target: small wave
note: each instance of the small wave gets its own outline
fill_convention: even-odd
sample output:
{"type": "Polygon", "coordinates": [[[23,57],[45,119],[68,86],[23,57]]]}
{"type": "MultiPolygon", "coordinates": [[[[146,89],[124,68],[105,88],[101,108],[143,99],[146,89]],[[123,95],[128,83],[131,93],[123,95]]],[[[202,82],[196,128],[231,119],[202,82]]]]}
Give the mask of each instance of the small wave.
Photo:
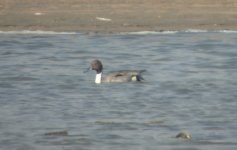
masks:
{"type": "Polygon", "coordinates": [[[122,32],[121,34],[136,35],[144,35],[159,34],[174,34],[178,32],[179,31],[138,31],[136,32],[122,32]]]}
{"type": "Polygon", "coordinates": [[[208,30],[194,29],[187,29],[189,30],[185,30],[182,32],[195,33],[204,33],[208,32],[208,30]]]}
{"type": "Polygon", "coordinates": [[[205,30],[193,29],[189,29],[182,32],[195,33],[204,33],[208,32],[221,33],[237,33],[237,30],[205,30]]]}
{"type": "Polygon", "coordinates": [[[0,34],[44,34],[48,35],[63,34],[67,34],[65,35],[74,34],[79,34],[76,32],[62,32],[48,31],[44,31],[38,30],[34,31],[28,30],[23,30],[21,31],[0,31],[0,34]]]}
{"type": "Polygon", "coordinates": [[[131,123],[131,122],[124,120],[98,120],[94,122],[96,123],[95,124],[105,125],[114,124],[124,124],[131,123]]]}
{"type": "MultiPolygon", "coordinates": [[[[146,31],[128,32],[122,32],[118,34],[125,35],[151,35],[164,34],[168,34],[185,33],[204,33],[208,32],[221,33],[237,33],[237,30],[210,30],[192,29],[186,29],[188,30],[183,30],[179,31],[171,30],[153,31],[146,31]]],[[[60,34],[65,35],[80,34],[80,32],[62,32],[50,31],[34,30],[36,31],[28,30],[24,30],[20,31],[0,31],[0,34],[36,34],[55,35],[60,34]]]]}
{"type": "Polygon", "coordinates": [[[2,80],[7,81],[34,81],[38,80],[38,78],[30,77],[24,77],[18,76],[20,77],[11,77],[1,78],[2,80]]]}
{"type": "Polygon", "coordinates": [[[225,33],[237,33],[237,30],[221,30],[218,32],[225,33]]]}
{"type": "Polygon", "coordinates": [[[168,31],[170,30],[164,31],[166,30],[162,31],[146,31],[130,32],[124,32],[120,33],[120,34],[124,35],[122,34],[127,35],[152,35],[165,34],[169,34],[184,33],[208,33],[206,32],[215,33],[237,33],[237,30],[209,30],[193,29],[186,29],[188,30],[174,31],[176,30],[172,31],[168,31]]]}

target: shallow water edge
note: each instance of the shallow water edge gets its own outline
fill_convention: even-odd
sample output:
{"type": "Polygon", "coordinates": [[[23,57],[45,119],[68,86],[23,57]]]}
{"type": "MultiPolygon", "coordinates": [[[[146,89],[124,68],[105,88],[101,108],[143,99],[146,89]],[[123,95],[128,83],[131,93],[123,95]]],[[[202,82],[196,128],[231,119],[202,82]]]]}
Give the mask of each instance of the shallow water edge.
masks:
{"type": "Polygon", "coordinates": [[[0,31],[0,34],[44,34],[49,35],[60,34],[64,35],[77,34],[119,34],[124,35],[128,34],[135,35],[148,35],[155,34],[167,34],[184,33],[205,33],[209,32],[218,33],[237,33],[237,30],[209,30],[193,29],[189,29],[187,30],[170,30],[152,31],[147,31],[123,32],[92,32],[61,32],[53,31],[35,30],[20,30],[4,31],[0,31]]]}

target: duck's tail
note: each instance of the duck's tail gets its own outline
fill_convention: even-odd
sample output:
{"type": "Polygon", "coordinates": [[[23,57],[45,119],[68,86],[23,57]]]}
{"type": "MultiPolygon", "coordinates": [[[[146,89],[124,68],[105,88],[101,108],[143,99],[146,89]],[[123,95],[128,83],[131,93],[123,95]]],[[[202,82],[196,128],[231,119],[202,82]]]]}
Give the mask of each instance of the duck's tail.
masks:
{"type": "Polygon", "coordinates": [[[146,80],[142,77],[142,73],[147,71],[145,70],[139,70],[137,76],[136,75],[137,81],[143,81],[146,80]]]}

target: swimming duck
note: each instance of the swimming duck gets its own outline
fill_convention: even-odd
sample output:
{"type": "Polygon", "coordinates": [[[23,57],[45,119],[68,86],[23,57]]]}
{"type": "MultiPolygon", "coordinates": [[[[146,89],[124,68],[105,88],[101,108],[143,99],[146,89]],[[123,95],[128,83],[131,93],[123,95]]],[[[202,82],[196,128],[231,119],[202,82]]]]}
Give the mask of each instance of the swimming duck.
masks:
{"type": "Polygon", "coordinates": [[[91,65],[90,69],[96,71],[96,74],[95,83],[99,84],[102,83],[121,83],[133,81],[139,81],[144,80],[140,74],[146,70],[125,70],[113,72],[111,72],[105,76],[102,76],[103,66],[100,60],[93,60],[90,65],[91,65]]]}

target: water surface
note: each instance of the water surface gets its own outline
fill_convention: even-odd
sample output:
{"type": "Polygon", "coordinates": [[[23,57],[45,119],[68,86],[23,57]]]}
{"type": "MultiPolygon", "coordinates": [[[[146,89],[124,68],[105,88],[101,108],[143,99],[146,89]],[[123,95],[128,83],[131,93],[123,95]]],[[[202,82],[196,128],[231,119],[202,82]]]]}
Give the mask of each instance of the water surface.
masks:
{"type": "Polygon", "coordinates": [[[154,149],[173,150],[186,149],[196,150],[237,149],[237,143],[237,64],[237,32],[225,32],[167,32],[167,33],[145,34],[128,33],[124,34],[83,34],[79,33],[71,34],[42,33],[12,34],[0,34],[0,149],[23,150],[79,150],[103,150],[154,149]],[[141,83],[111,84],[96,85],[94,82],[95,72],[83,73],[93,59],[100,59],[104,65],[104,73],[115,70],[126,69],[145,69],[148,71],[144,74],[145,82],[141,83]],[[192,135],[192,140],[183,140],[174,138],[180,131],[189,131],[192,135]],[[45,133],[66,131],[69,135],[45,135],[45,133]]]}

